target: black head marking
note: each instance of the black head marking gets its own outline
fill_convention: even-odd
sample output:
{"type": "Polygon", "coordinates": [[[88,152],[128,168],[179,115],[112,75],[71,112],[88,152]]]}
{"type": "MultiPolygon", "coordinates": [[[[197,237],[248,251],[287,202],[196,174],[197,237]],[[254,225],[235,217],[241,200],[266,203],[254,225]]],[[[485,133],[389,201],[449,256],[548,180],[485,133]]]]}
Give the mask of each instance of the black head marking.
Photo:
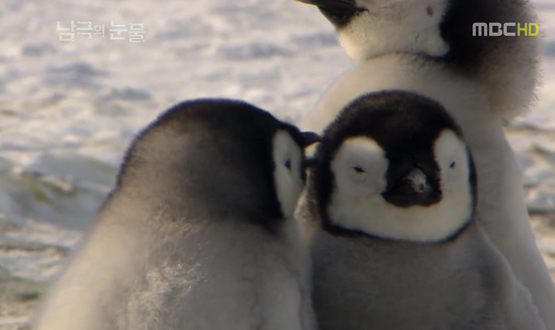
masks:
{"type": "Polygon", "coordinates": [[[529,23],[530,15],[529,1],[519,0],[450,0],[440,28],[441,36],[449,46],[450,51],[442,58],[467,73],[469,69],[474,73],[485,65],[491,65],[499,51],[514,57],[521,57],[511,53],[526,51],[518,49],[522,41],[517,37],[504,36],[494,37],[483,37],[473,36],[473,23],[507,23],[513,22],[519,24],[529,23]]]}
{"type": "MultiPolygon", "coordinates": [[[[433,145],[439,135],[447,128],[462,138],[461,130],[455,122],[440,104],[426,97],[414,93],[401,91],[386,91],[361,96],[346,107],[324,133],[322,141],[316,152],[317,166],[311,175],[310,194],[316,197],[317,208],[325,229],[335,234],[352,234],[352,231],[340,228],[332,224],[327,214],[327,208],[331,200],[334,178],[331,168],[331,163],[342,143],[349,138],[366,137],[373,139],[384,151],[389,161],[389,167],[386,174],[387,188],[383,195],[387,201],[399,207],[416,205],[427,206],[438,203],[441,199],[440,169],[434,157],[433,145]]],[[[469,179],[473,192],[474,203],[476,200],[476,179],[474,170],[471,163],[471,173],[469,179]]]]}
{"type": "MultiPolygon", "coordinates": [[[[127,153],[117,180],[117,187],[136,185],[146,176],[154,177],[151,187],[139,187],[135,190],[144,189],[156,190],[159,180],[161,195],[171,186],[171,196],[179,201],[194,200],[186,209],[194,214],[206,214],[210,212],[219,212],[223,215],[241,211],[247,216],[257,214],[257,219],[266,219],[264,224],[269,226],[283,216],[277,195],[274,177],[273,136],[280,130],[287,131],[302,151],[304,146],[303,136],[295,126],[279,121],[269,113],[245,102],[220,99],[203,99],[180,103],[159,116],[157,120],[145,129],[133,143],[127,153]],[[207,210],[205,204],[218,202],[217,207],[207,210]],[[197,209],[193,209],[196,204],[202,205],[197,209]]],[[[299,175],[304,179],[305,173],[304,169],[300,169],[299,175]]]]}
{"type": "Polygon", "coordinates": [[[355,0],[298,0],[298,1],[309,4],[316,5],[325,17],[338,29],[342,28],[349,24],[352,19],[363,12],[369,11],[366,8],[358,6],[355,0]]]}

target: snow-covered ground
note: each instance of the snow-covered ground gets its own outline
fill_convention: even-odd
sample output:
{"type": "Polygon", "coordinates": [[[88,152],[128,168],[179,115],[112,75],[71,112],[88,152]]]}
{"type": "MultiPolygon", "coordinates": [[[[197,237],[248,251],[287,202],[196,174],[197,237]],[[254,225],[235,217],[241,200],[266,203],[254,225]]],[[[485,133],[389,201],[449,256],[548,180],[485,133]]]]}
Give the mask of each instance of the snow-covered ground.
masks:
{"type": "MultiPolygon", "coordinates": [[[[0,330],[25,328],[44,287],[58,270],[61,262],[80,239],[82,231],[113,184],[119,162],[127,145],[139,129],[171,105],[185,99],[203,97],[227,97],[243,99],[270,110],[279,117],[293,121],[313,106],[322,92],[338,75],[352,65],[337,44],[333,29],[316,9],[288,0],[203,0],[165,1],[1,0],[0,5],[0,330]],[[63,28],[69,28],[72,21],[80,28],[90,25],[104,28],[104,35],[74,35],[74,41],[61,41],[56,22],[63,28]],[[121,36],[126,40],[114,40],[112,24],[142,29],[144,41],[131,43],[128,32],[121,36]]],[[[545,36],[543,84],[537,105],[526,117],[518,119],[507,132],[526,170],[526,192],[539,243],[550,266],[555,271],[555,199],[555,55],[555,0],[535,0],[545,36]]]]}

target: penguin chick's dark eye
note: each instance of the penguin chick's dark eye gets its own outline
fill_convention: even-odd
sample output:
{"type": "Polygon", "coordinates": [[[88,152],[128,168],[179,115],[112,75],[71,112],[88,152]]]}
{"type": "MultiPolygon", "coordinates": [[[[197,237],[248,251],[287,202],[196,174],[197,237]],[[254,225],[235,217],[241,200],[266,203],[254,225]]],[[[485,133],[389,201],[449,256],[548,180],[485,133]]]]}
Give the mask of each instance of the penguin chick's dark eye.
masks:
{"type": "Polygon", "coordinates": [[[452,162],[450,165],[450,168],[455,168],[456,162],[452,162]]]}
{"type": "Polygon", "coordinates": [[[285,166],[290,170],[291,170],[291,161],[289,159],[285,162],[285,166]]]}
{"type": "Polygon", "coordinates": [[[359,174],[366,173],[361,167],[353,167],[354,170],[359,174]]]}

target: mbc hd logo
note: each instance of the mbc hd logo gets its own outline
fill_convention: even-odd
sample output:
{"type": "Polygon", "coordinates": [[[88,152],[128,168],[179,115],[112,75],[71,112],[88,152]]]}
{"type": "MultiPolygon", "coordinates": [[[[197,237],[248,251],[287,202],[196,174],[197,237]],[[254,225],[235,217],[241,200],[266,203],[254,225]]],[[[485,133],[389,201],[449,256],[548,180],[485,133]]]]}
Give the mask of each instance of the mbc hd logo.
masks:
{"type": "Polygon", "coordinates": [[[474,23],[472,28],[474,37],[478,36],[479,37],[486,36],[493,37],[506,36],[510,37],[519,36],[539,36],[539,25],[536,23],[518,23],[512,22],[502,23],[494,22],[486,23],[480,22],[478,23],[474,23]]]}

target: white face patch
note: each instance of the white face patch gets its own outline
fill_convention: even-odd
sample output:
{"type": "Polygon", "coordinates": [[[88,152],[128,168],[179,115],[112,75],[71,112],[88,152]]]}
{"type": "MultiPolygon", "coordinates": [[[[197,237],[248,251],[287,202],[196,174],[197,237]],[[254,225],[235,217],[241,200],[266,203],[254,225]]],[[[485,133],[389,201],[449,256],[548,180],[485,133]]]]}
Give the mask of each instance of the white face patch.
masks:
{"type": "Polygon", "coordinates": [[[349,25],[338,30],[338,38],[340,43],[350,57],[359,61],[395,52],[416,53],[424,53],[435,57],[444,55],[450,50],[446,42],[441,38],[439,26],[447,6],[447,1],[443,0],[357,0],[358,5],[368,9],[368,12],[364,12],[353,18],[349,25]]]}
{"type": "Polygon", "coordinates": [[[381,193],[386,187],[387,183],[385,178],[385,174],[388,166],[388,162],[382,149],[375,141],[369,138],[358,137],[347,140],[338,151],[334,159],[331,164],[331,169],[334,174],[335,178],[336,189],[341,192],[341,196],[347,198],[362,198],[381,193]]]}
{"type": "Polygon", "coordinates": [[[451,130],[444,130],[436,140],[434,147],[434,154],[441,171],[441,187],[443,195],[441,206],[442,216],[452,218],[455,226],[457,220],[462,221],[469,219],[471,215],[472,203],[472,189],[469,181],[470,167],[466,144],[451,130]]]}
{"type": "Polygon", "coordinates": [[[275,168],[274,171],[274,179],[277,191],[278,199],[281,205],[282,212],[285,218],[292,218],[294,212],[296,208],[298,200],[303,188],[302,173],[302,152],[299,146],[295,142],[288,132],[282,130],[277,132],[273,139],[273,155],[275,168]]]}
{"type": "Polygon", "coordinates": [[[444,195],[439,203],[427,207],[421,206],[399,207],[387,202],[381,194],[387,187],[386,177],[388,165],[384,152],[375,141],[369,138],[356,138],[346,140],[339,149],[330,166],[335,178],[330,204],[327,208],[330,220],[333,224],[346,229],[361,231],[374,236],[402,240],[421,242],[431,242],[440,241],[452,235],[469,220],[472,210],[472,198],[469,180],[469,167],[465,145],[451,130],[444,130],[434,144],[435,157],[440,167],[441,187],[444,195]]]}

